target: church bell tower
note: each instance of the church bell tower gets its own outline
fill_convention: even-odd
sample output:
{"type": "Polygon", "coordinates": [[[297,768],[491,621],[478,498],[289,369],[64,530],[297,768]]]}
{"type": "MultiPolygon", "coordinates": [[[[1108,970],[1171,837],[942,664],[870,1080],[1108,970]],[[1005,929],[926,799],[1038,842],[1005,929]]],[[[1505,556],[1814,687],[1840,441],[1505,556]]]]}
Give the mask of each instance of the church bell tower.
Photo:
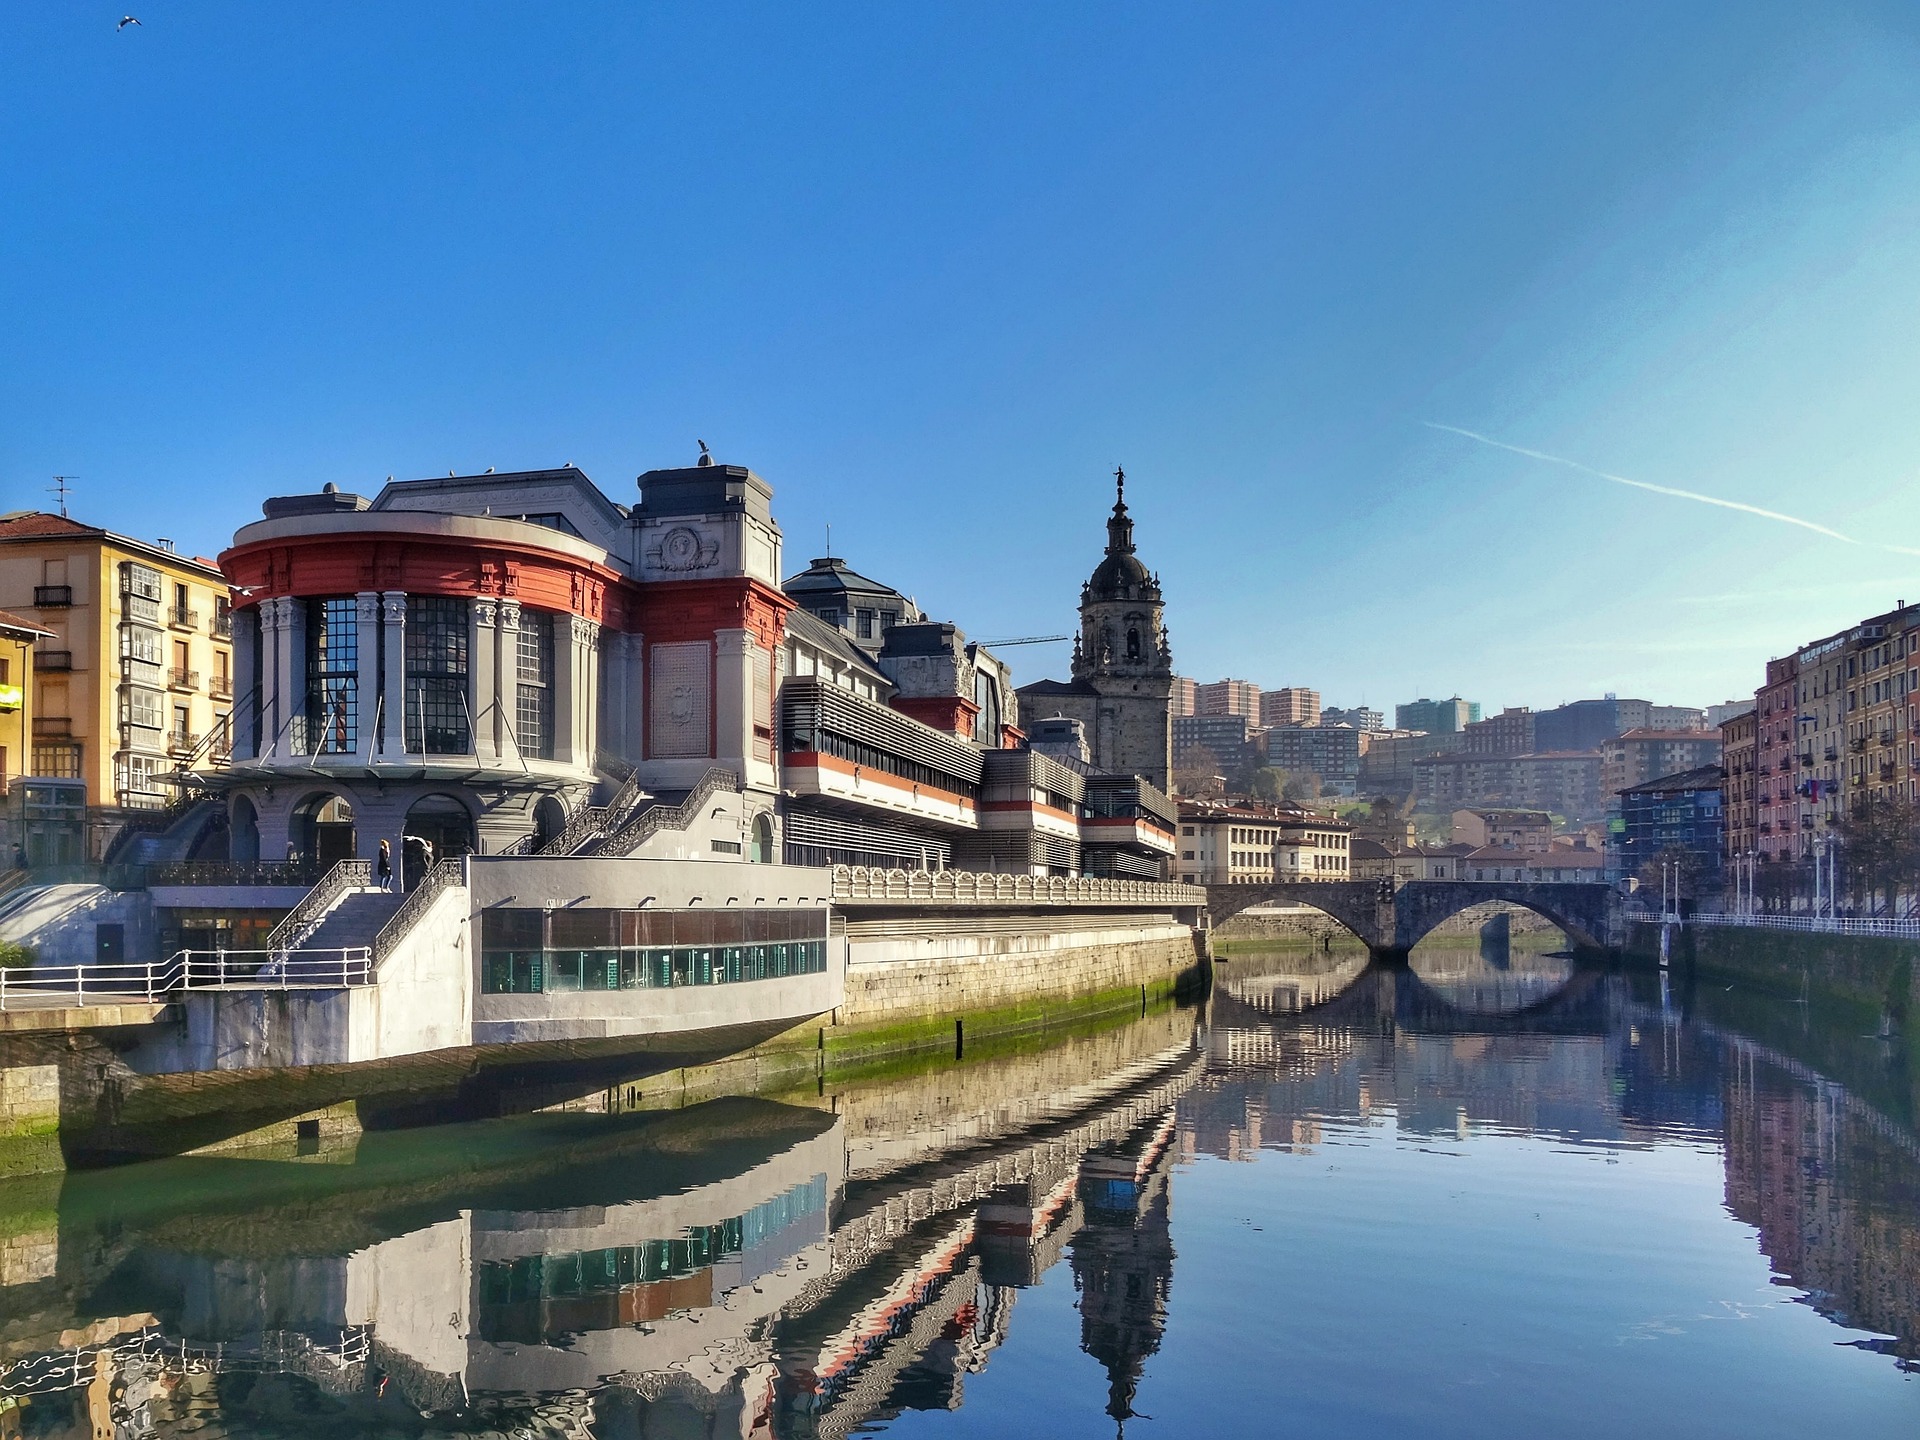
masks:
{"type": "Polygon", "coordinates": [[[1108,541],[1104,558],[1083,587],[1080,603],[1081,626],[1072,661],[1072,678],[1097,696],[1088,737],[1094,764],[1104,770],[1138,774],[1163,791],[1170,788],[1172,655],[1164,624],[1164,604],[1159,581],[1137,557],[1132,522],[1124,498],[1125,470],[1115,469],[1116,502],[1107,521],[1108,541]]]}

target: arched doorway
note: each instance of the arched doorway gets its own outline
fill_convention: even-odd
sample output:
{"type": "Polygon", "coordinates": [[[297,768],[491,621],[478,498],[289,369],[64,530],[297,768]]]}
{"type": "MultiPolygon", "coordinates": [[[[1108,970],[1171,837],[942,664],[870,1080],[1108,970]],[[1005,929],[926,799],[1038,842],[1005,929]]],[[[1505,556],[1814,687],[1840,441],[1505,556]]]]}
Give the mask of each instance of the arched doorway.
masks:
{"type": "Polygon", "coordinates": [[[289,859],[311,863],[325,869],[343,859],[353,858],[358,853],[353,807],[343,796],[321,793],[308,797],[295,807],[289,829],[289,859]]]}
{"type": "Polygon", "coordinates": [[[751,829],[750,858],[753,863],[773,864],[773,829],[770,817],[762,812],[754,818],[751,829]]]}
{"type": "Polygon", "coordinates": [[[243,795],[235,798],[229,820],[229,846],[231,858],[236,861],[252,863],[261,860],[257,811],[250,799],[243,795]]]}
{"type": "Polygon", "coordinates": [[[534,851],[538,852],[559,835],[567,823],[565,807],[556,796],[544,796],[536,803],[533,813],[533,830],[531,843],[534,851]]]}
{"type": "Polygon", "coordinates": [[[407,812],[403,835],[403,875],[405,888],[411,892],[435,862],[472,853],[476,848],[474,823],[471,814],[461,801],[451,795],[429,795],[416,802],[407,812]]]}

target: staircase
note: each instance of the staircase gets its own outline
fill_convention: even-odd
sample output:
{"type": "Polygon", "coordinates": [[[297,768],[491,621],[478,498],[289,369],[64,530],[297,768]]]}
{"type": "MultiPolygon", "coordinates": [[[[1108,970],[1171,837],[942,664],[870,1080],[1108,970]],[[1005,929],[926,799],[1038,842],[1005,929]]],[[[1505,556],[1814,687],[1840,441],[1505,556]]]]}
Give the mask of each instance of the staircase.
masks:
{"type": "Polygon", "coordinates": [[[371,948],[377,935],[406,900],[404,895],[383,890],[356,890],[346,894],[299,943],[299,950],[324,952],[363,947],[371,948]]]}

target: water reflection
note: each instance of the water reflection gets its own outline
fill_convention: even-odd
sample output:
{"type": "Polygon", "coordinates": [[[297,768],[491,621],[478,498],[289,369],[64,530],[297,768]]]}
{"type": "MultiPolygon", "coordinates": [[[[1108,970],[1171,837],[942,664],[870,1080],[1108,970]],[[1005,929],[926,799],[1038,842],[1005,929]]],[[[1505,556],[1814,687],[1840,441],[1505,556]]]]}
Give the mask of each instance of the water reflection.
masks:
{"type": "MultiPolygon", "coordinates": [[[[1207,1005],[1010,1045],[1004,1053],[822,1083],[816,1095],[716,1102],[666,1114],[567,1114],[366,1138],[336,1153],[249,1159],[178,1159],[129,1171],[0,1185],[0,1436],[310,1435],[839,1436],[999,1401],[994,1386],[1044,1384],[1063,1414],[1097,1414],[1109,1428],[1179,1414],[1193,1374],[1169,1359],[1180,1326],[1209,1336],[1221,1386],[1262,1384],[1257,1338],[1220,1331],[1233,1280],[1205,1268],[1174,1285],[1185,1244],[1173,1191],[1211,1199],[1228,1183],[1204,1165],[1387,1145],[1423,1164],[1455,1164],[1474,1142],[1546,1141],[1604,1156],[1677,1147],[1718,1157],[1727,1211],[1837,1339],[1903,1371],[1920,1365],[1920,1145],[1888,1096],[1886,1047],[1855,1046],[1859,1075],[1816,1074],[1783,1034],[1753,1039],[1712,1008],[1724,994],[1578,968],[1545,937],[1501,930],[1418,950],[1410,967],[1380,968],[1360,953],[1305,949],[1235,954],[1207,1005]],[[1068,1289],[1078,1335],[1057,1337],[1045,1306],[1023,1319],[1024,1293],[1068,1289]],[[1051,1377],[1075,1342],[1100,1375],[1100,1393],[1061,1390],[1051,1377]]],[[[1276,1169],[1255,1205],[1305,1204],[1276,1169]]]]}

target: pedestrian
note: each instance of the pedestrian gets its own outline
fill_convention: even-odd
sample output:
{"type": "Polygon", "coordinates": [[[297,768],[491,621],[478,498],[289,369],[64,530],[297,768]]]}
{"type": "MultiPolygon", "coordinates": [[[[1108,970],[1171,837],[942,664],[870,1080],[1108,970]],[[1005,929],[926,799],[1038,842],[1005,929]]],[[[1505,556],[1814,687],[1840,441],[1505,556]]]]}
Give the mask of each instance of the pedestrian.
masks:
{"type": "Polygon", "coordinates": [[[391,890],[393,870],[390,842],[383,838],[379,843],[376,872],[381,888],[391,890]]]}

